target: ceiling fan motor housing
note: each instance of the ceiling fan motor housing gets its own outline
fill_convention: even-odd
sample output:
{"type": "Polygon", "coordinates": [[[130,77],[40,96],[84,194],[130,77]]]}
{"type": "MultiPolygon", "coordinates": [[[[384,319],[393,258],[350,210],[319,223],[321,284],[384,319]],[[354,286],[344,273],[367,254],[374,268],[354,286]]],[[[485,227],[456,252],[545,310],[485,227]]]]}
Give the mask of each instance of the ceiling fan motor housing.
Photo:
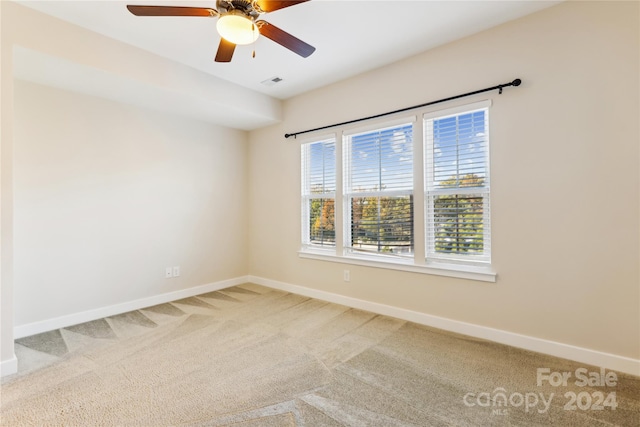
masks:
{"type": "Polygon", "coordinates": [[[257,9],[253,1],[247,0],[217,0],[216,7],[221,16],[229,13],[238,14],[242,14],[250,19],[255,21],[259,17],[262,12],[257,9]]]}
{"type": "Polygon", "coordinates": [[[221,38],[215,60],[217,62],[230,62],[237,44],[251,44],[261,35],[291,51],[305,58],[309,56],[316,50],[310,45],[272,24],[259,18],[263,13],[268,13],[309,1],[308,0],[217,0],[216,5],[217,9],[199,7],[173,6],[127,5],[127,9],[135,16],[194,17],[208,17],[219,18],[216,25],[221,38]]]}

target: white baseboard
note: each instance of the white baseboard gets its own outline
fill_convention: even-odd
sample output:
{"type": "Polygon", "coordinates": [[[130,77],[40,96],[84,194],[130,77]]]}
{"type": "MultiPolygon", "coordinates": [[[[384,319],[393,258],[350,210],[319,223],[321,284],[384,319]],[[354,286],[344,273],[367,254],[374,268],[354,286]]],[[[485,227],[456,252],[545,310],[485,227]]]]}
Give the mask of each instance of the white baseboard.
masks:
{"type": "Polygon", "coordinates": [[[458,321],[359,299],[301,286],[250,275],[248,281],[265,286],[322,300],[393,317],[436,328],[466,335],[541,353],[630,374],[640,376],[640,360],[547,340],[487,327],[458,321]]]}
{"type": "Polygon", "coordinates": [[[16,355],[14,354],[11,359],[5,360],[1,362],[0,363],[0,376],[2,377],[16,373],[18,370],[18,363],[16,355]]]}
{"type": "Polygon", "coordinates": [[[109,306],[99,308],[27,324],[14,327],[14,339],[15,339],[91,321],[168,302],[222,289],[248,282],[248,275],[235,278],[216,282],[181,290],[109,306]]]}
{"type": "MultiPolygon", "coordinates": [[[[318,299],[397,318],[432,327],[533,351],[630,374],[640,376],[640,360],[547,340],[445,318],[337,294],[255,276],[248,275],[132,301],[18,326],[14,328],[14,338],[20,338],[111,316],[209,292],[249,282],[318,299]]],[[[17,360],[14,354],[13,358],[0,363],[0,374],[4,376],[17,372],[17,360]]]]}

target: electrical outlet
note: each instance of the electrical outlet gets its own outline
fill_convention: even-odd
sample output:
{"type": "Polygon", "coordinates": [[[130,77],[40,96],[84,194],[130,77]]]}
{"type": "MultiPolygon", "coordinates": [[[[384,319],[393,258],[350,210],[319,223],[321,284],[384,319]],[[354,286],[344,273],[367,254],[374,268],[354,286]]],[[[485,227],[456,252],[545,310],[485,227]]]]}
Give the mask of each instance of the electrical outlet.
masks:
{"type": "Polygon", "coordinates": [[[166,267],[165,278],[172,278],[173,276],[173,271],[171,267],[166,267]]]}
{"type": "Polygon", "coordinates": [[[343,280],[346,282],[350,282],[350,270],[344,270],[343,276],[343,280]]]}
{"type": "Polygon", "coordinates": [[[180,266],[174,266],[173,269],[173,277],[179,277],[180,275],[180,266]]]}

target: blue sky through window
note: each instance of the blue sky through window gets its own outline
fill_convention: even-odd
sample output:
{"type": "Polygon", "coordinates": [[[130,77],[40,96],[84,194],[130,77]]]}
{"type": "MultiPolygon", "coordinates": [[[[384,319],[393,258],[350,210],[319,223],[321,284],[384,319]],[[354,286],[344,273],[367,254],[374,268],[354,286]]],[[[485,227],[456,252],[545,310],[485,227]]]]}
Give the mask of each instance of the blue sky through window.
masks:
{"type": "Polygon", "coordinates": [[[351,186],[353,191],[406,190],[411,190],[413,186],[413,145],[412,124],[407,124],[399,126],[383,129],[372,132],[357,134],[351,137],[350,151],[351,167],[351,186]]]}
{"type": "Polygon", "coordinates": [[[335,167],[335,143],[332,139],[331,141],[324,141],[310,144],[310,168],[309,175],[310,189],[312,193],[322,193],[335,192],[336,188],[335,167]]]}
{"type": "Polygon", "coordinates": [[[486,158],[487,145],[486,124],[486,109],[472,112],[433,120],[433,147],[434,165],[433,178],[435,186],[442,186],[444,181],[457,181],[469,175],[474,175],[481,178],[486,178],[487,163],[486,158]]]}

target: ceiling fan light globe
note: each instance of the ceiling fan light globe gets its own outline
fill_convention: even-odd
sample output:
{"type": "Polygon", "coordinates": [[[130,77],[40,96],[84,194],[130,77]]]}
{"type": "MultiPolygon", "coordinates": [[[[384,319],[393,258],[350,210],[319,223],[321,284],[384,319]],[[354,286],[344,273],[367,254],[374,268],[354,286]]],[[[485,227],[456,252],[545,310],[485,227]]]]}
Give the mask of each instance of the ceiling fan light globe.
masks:
{"type": "Polygon", "coordinates": [[[219,17],[216,27],[221,37],[234,44],[239,45],[245,45],[255,42],[259,35],[259,30],[252,20],[243,15],[235,14],[227,14],[219,17]]]}

